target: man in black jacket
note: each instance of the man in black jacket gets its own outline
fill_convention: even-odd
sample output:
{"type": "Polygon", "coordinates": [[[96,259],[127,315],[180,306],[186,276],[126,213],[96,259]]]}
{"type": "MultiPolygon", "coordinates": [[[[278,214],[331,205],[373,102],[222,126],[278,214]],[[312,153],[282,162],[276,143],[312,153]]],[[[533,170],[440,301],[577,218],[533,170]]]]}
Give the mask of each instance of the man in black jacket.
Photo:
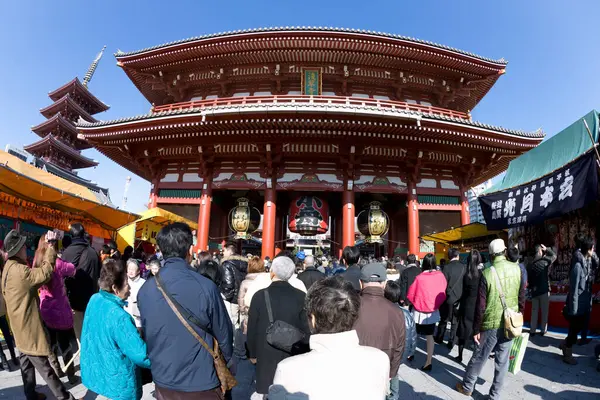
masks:
{"type": "MultiPolygon", "coordinates": [[[[309,334],[308,320],[305,310],[305,293],[295,288],[288,283],[295,271],[295,264],[289,257],[281,256],[273,260],[270,274],[272,282],[268,288],[259,291],[253,296],[249,311],[247,333],[247,344],[249,359],[256,364],[256,390],[258,394],[266,395],[273,381],[277,365],[281,361],[290,356],[290,354],[270,345],[267,341],[267,330],[271,324],[268,313],[266,292],[268,292],[269,300],[272,311],[273,322],[279,320],[292,325],[306,334],[306,340],[309,334]]],[[[297,351],[301,350],[303,346],[298,346],[297,351]]]]}
{"type": "Polygon", "coordinates": [[[310,255],[305,257],[304,262],[304,271],[298,275],[298,279],[303,282],[307,290],[315,283],[325,278],[325,274],[316,269],[314,265],[315,259],[314,261],[314,256],[310,255]]]}
{"type": "Polygon", "coordinates": [[[343,250],[342,255],[342,259],[347,268],[345,272],[342,273],[341,276],[352,284],[355,291],[360,292],[361,288],[360,284],[361,268],[359,264],[360,258],[360,252],[357,246],[346,246],[343,250]]]}
{"type": "Polygon", "coordinates": [[[401,295],[400,299],[402,305],[407,306],[411,306],[411,304],[407,297],[408,291],[415,279],[421,272],[421,270],[417,263],[417,257],[413,254],[409,254],[407,257],[407,265],[405,269],[401,272],[399,280],[400,287],[401,291],[401,295]]]}
{"type": "Polygon", "coordinates": [[[221,263],[221,273],[222,279],[219,287],[232,322],[234,327],[239,327],[239,308],[237,303],[240,286],[247,274],[248,268],[248,258],[240,256],[236,254],[236,245],[233,243],[227,243],[223,252],[224,256],[221,263]]]}
{"type": "Polygon", "coordinates": [[[88,303],[92,295],[98,292],[98,280],[100,276],[101,265],[98,254],[90,245],[85,237],[86,231],[81,223],[74,223],[70,227],[71,244],[62,252],[62,259],[67,262],[72,263],[76,268],[76,272],[74,277],[65,279],[66,288],[70,304],[74,312],[74,328],[77,338],[80,339],[83,323],[84,314],[88,303]]]}
{"type": "Polygon", "coordinates": [[[443,267],[443,273],[447,282],[446,299],[440,308],[440,320],[436,337],[434,341],[440,345],[443,341],[447,326],[447,322],[451,321],[451,329],[448,341],[447,347],[452,350],[458,324],[457,311],[459,301],[462,295],[463,285],[463,279],[465,272],[465,265],[459,261],[460,251],[454,247],[448,250],[448,257],[450,261],[443,267]]]}
{"type": "Polygon", "coordinates": [[[535,254],[532,262],[527,267],[528,285],[531,290],[532,302],[532,309],[530,327],[530,335],[533,337],[536,333],[538,318],[538,309],[541,309],[540,333],[543,337],[547,330],[547,326],[549,305],[549,268],[557,257],[553,251],[542,244],[535,245],[535,254]]]}

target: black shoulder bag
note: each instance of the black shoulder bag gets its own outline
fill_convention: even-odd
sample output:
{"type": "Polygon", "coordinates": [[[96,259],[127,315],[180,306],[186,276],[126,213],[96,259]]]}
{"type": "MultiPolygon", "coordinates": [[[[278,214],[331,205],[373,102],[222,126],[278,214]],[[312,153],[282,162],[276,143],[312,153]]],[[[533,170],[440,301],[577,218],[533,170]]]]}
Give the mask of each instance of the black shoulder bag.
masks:
{"type": "Polygon", "coordinates": [[[265,289],[264,293],[267,310],[270,324],[267,329],[266,336],[267,343],[277,349],[285,352],[291,354],[295,344],[304,340],[306,336],[306,334],[294,326],[284,321],[278,320],[274,321],[271,304],[270,297],[267,289],[265,289]]]}

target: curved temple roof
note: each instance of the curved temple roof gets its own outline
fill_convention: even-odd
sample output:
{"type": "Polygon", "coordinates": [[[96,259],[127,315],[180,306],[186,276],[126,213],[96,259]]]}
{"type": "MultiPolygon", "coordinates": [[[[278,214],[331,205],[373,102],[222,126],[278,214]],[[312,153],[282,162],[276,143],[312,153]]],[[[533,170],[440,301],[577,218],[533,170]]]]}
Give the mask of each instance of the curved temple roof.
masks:
{"type": "MultiPolygon", "coordinates": [[[[402,111],[403,113],[427,119],[451,122],[463,125],[490,130],[500,133],[508,134],[518,137],[536,139],[541,141],[545,136],[544,132],[540,130],[532,132],[528,132],[520,130],[514,130],[490,125],[474,121],[434,114],[428,114],[416,111],[402,111]]],[[[192,108],[152,113],[122,118],[114,120],[102,121],[92,123],[85,121],[80,121],[77,125],[78,128],[86,130],[86,128],[105,127],[121,124],[125,124],[138,121],[155,119],[163,117],[178,115],[197,114],[212,108],[233,108],[231,107],[209,107],[205,108],[192,108]]]]}
{"type": "Polygon", "coordinates": [[[194,37],[166,43],[159,45],[148,47],[140,50],[127,52],[118,51],[114,54],[117,59],[137,55],[156,50],[163,49],[173,46],[189,43],[202,40],[223,37],[229,37],[238,35],[258,33],[281,32],[327,32],[342,33],[359,34],[391,39],[396,39],[437,48],[441,50],[449,51],[466,56],[472,57],[484,61],[494,63],[500,65],[505,65],[508,63],[502,58],[497,60],[477,55],[473,53],[436,43],[428,41],[405,36],[380,32],[376,31],[333,27],[309,27],[304,26],[292,27],[287,26],[285,27],[271,27],[250,29],[230,31],[204,35],[194,37]]]}
{"type": "Polygon", "coordinates": [[[78,78],[74,78],[74,79],[48,94],[51,100],[58,101],[67,94],[78,94],[87,99],[90,103],[91,108],[89,111],[91,115],[108,110],[110,107],[100,100],[90,92],[88,88],[82,84],[78,78]]]}
{"type": "Polygon", "coordinates": [[[38,151],[42,151],[48,147],[53,147],[59,150],[60,152],[73,160],[75,164],[72,169],[87,168],[97,166],[98,162],[83,155],[78,151],[70,147],[54,137],[52,134],[48,134],[45,138],[24,147],[25,150],[35,155],[38,151]]]}

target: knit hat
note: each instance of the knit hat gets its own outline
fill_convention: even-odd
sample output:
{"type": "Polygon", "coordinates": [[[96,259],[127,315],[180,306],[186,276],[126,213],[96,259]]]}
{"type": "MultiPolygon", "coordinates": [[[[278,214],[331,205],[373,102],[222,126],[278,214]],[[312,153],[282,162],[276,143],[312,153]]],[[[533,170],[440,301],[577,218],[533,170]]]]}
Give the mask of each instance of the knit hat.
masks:
{"type": "Polygon", "coordinates": [[[3,248],[7,255],[6,257],[9,258],[14,257],[21,249],[25,243],[27,238],[19,233],[19,232],[13,229],[6,236],[4,240],[4,244],[3,248]]]}

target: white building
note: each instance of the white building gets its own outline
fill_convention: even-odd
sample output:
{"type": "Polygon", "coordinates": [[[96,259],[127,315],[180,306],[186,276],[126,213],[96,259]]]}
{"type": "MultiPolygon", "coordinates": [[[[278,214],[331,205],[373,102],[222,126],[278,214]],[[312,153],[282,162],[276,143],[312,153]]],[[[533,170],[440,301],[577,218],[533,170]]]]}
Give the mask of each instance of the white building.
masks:
{"type": "Polygon", "coordinates": [[[492,182],[493,181],[489,180],[483,184],[477,186],[469,189],[467,198],[468,198],[470,217],[470,222],[479,222],[485,224],[485,221],[478,199],[477,199],[479,195],[492,186],[492,182]]]}

